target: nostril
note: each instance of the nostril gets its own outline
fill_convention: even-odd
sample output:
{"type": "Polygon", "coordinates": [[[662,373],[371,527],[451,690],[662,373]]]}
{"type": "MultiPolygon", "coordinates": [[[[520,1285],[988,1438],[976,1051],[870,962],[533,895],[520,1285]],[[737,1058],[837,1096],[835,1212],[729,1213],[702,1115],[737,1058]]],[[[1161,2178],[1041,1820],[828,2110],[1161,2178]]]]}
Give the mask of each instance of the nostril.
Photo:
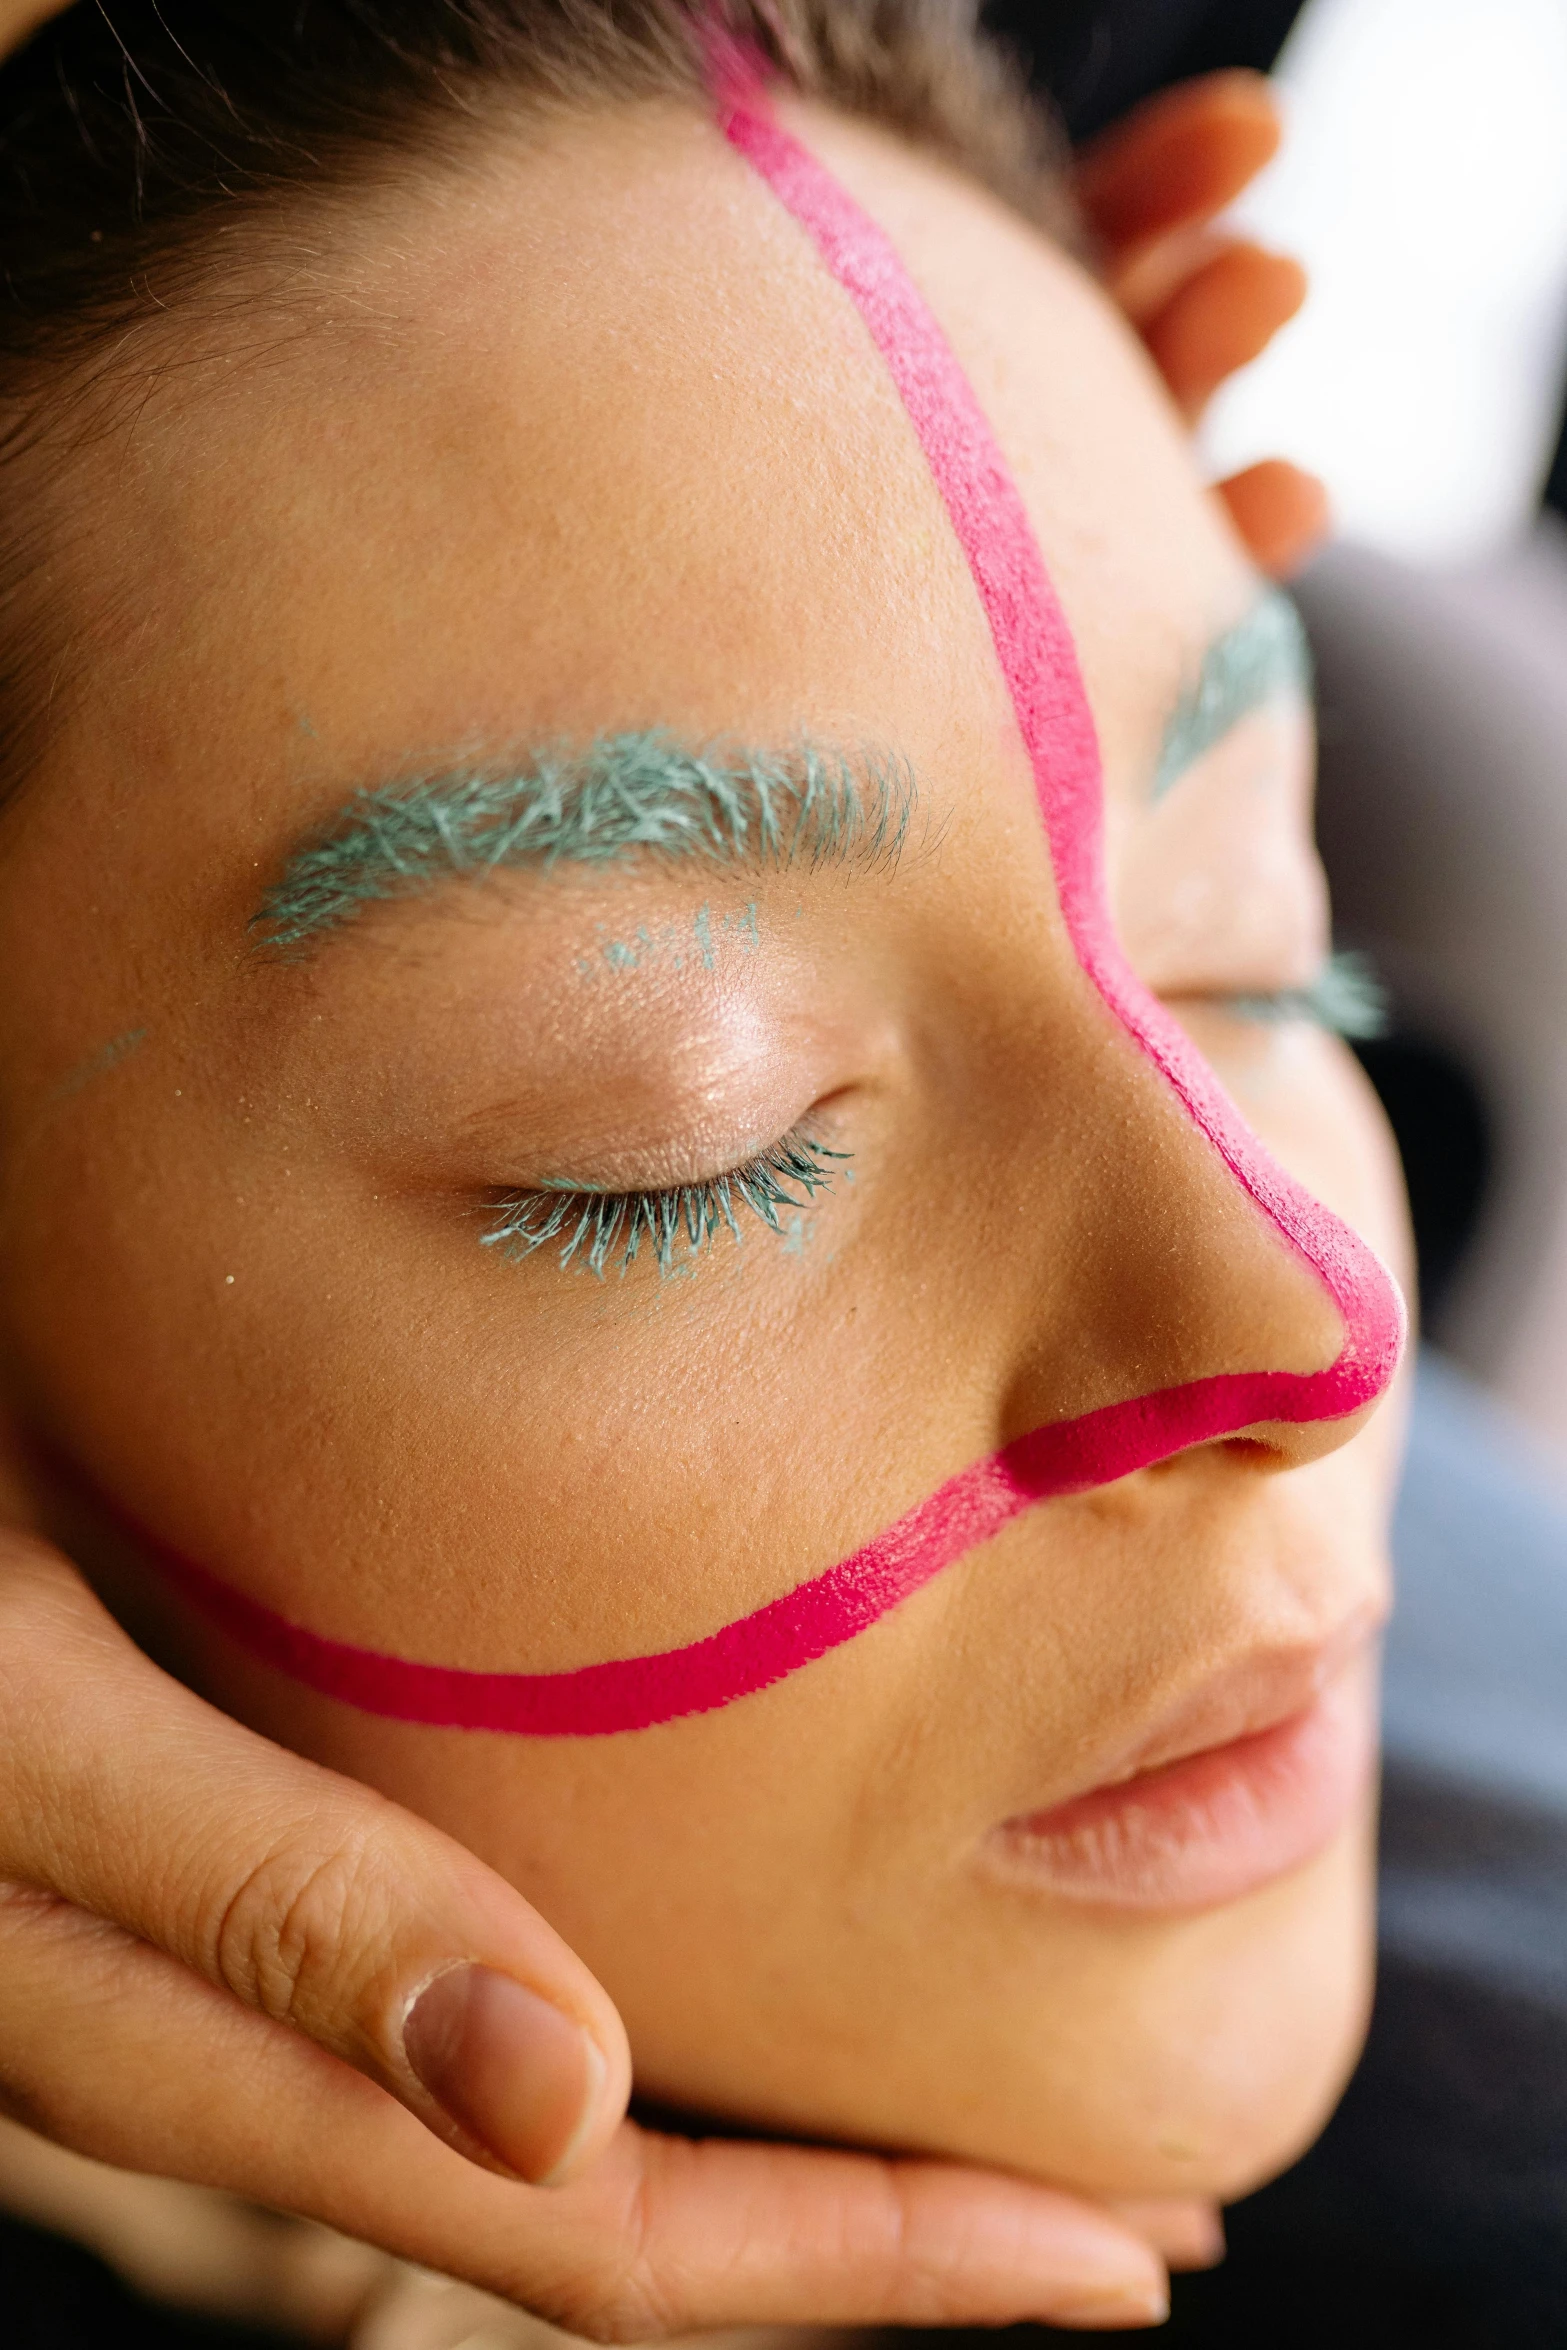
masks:
{"type": "Polygon", "coordinates": [[[1260,1467],[1272,1467],[1276,1460],[1276,1448],[1255,1435],[1248,1434],[1229,1437],[1223,1440],[1223,1448],[1231,1457],[1244,1464],[1249,1461],[1260,1467]]]}

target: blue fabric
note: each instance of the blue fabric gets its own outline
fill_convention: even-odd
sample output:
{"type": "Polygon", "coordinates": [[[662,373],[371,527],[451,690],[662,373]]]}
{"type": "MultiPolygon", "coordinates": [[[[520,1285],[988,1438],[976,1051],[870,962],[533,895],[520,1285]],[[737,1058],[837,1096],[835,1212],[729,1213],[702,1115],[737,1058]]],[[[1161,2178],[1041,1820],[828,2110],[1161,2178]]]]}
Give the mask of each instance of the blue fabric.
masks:
{"type": "Polygon", "coordinates": [[[1387,1958],[1442,1967],[1498,1990],[1567,2005],[1567,1500],[1509,1418],[1455,1370],[1430,1355],[1421,1366],[1408,1460],[1395,1523],[1398,1599],[1386,1659],[1382,1943],[1387,1958]]]}

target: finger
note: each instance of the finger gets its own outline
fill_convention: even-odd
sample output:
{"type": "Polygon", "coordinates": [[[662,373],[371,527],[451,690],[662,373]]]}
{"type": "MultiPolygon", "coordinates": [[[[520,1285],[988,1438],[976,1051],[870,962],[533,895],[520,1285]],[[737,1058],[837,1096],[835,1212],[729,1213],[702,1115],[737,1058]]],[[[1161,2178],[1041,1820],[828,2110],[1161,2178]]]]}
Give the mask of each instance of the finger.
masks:
{"type": "Polygon", "coordinates": [[[517,1892],[445,1836],[358,1785],[285,1753],[227,1719],[153,1666],[126,1638],[64,1559],[41,1544],[9,1537],[0,1558],[0,1720],[14,1727],[0,1747],[0,1877],[49,1891],[153,1944],[265,2016],[293,2027],[368,2074],[464,2151],[533,2179],[569,2175],[603,2145],[618,2123],[629,2088],[629,2056],[617,2013],[590,1974],[517,1892]]]}
{"type": "Polygon", "coordinates": [[[1267,459],[1215,485],[1241,540],[1259,567],[1275,578],[1288,578],[1304,564],[1330,534],[1333,516],[1326,488],[1317,477],[1282,459],[1267,459]]]}
{"type": "Polygon", "coordinates": [[[1198,2200],[1163,2200],[1119,2203],[1113,2207],[1118,2217],[1154,2247],[1171,2269],[1185,2271],[1205,2269],[1218,2265],[1224,2258],[1226,2246],[1222,2216],[1217,2205],[1198,2200]]]}
{"type": "Polygon", "coordinates": [[[1110,255],[1171,230],[1207,222],[1226,208],[1276,153],[1282,135],[1278,112],[1267,81],[1258,74],[1234,69],[1187,82],[1148,100],[1080,150],[1076,167],[1077,194],[1093,230],[1110,255]]]}
{"type": "Polygon", "coordinates": [[[145,2175],[94,2160],[0,2117],[0,2210],[91,2249],[143,2298],[323,2342],[343,2341],[360,2309],[405,2272],[387,2255],[337,2233],[302,2221],[284,2222],[277,2214],[204,2185],[145,2175]]]}
{"type": "Polygon", "coordinates": [[[1091,2328],[1156,2323],[1165,2310],[1164,2268],[1146,2243],[1114,2216],[1028,2182],[938,2162],[653,2136],[626,2125],[589,2172],[559,2191],[533,2189],[462,2161],[382,2091],[310,2042],[241,2006],[158,1951],[44,1896],[0,1900],[0,1975],[7,1983],[3,2076],[8,2104],[28,2125],[101,2160],[205,2180],[267,2205],[297,2212],[531,2308],[578,2333],[619,2342],[735,2323],[990,2324],[1036,2319],[1091,2328]]]}
{"type": "Polygon", "coordinates": [[[1307,293],[1306,273],[1295,260],[1243,243],[1225,248],[1190,278],[1156,315],[1142,323],[1143,338],[1164,379],[1191,422],[1195,422],[1218,387],[1240,368],[1257,357],[1283,325],[1298,313],[1307,293]]]}

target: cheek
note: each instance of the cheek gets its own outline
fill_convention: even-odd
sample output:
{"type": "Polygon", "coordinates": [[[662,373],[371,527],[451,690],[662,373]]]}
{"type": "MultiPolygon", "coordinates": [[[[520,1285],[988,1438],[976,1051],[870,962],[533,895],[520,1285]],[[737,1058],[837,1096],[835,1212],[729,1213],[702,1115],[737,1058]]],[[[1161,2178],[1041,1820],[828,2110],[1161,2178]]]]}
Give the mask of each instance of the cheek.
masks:
{"type": "MultiPolygon", "coordinates": [[[[1103,1202],[1106,1140],[1118,1146],[1125,1105],[1096,1102],[1093,1032],[1022,1011],[1011,948],[989,941],[941,991],[947,1038],[920,1131],[959,1139],[900,1151],[903,1171],[844,1190],[801,1249],[757,1224],[740,1248],[723,1239],[691,1280],[595,1281],[543,1262],[506,1266],[446,1204],[399,1205],[350,1164],[302,1162],[255,1125],[236,1088],[220,1120],[195,1088],[176,1117],[129,1084],[35,1170],[11,1229],[7,1278],[12,1347],[34,1414],[129,1517],[294,1623],[381,1654],[502,1674],[548,1674],[697,1643],[846,1557],[995,1446],[1006,1409],[1025,1430],[1084,1408],[1067,1384],[1104,1347],[1117,1309],[1139,1339],[1174,1251],[1194,1249],[1168,1195],[1131,1171],[1125,1209],[1152,1238],[1139,1280],[1114,1215],[1100,1235],[1086,1205],[1103,1202]],[[976,1255],[1008,1268],[1007,1280],[975,1282],[976,1255]],[[874,1196],[875,1232],[856,1237],[874,1196]]],[[[1343,1055],[1305,1035],[1227,1070],[1262,1137],[1317,1192],[1393,1254],[1398,1234],[1387,1150],[1343,1055]]],[[[1203,1153],[1202,1227],[1211,1236],[1240,1195],[1203,1153]]],[[[1239,1321],[1210,1334],[1248,1357],[1256,1343],[1239,1321]]],[[[1159,1386],[1163,1366],[1137,1362],[1129,1391],[1159,1386]]],[[[1224,1307],[1226,1275],[1196,1285],[1224,1307]]]]}
{"type": "MultiPolygon", "coordinates": [[[[849,1247],[842,1262],[828,1209],[797,1233],[749,1219],[742,1244],[722,1234],[683,1280],[642,1264],[627,1281],[559,1271],[551,1255],[514,1266],[477,1244],[482,1222],[445,1202],[379,1196],[374,1175],[251,1141],[243,1117],[183,1124],[105,1105],[104,1117],[80,1120],[15,1201],[3,1271],[8,1355],[29,1417],[129,1519],[294,1622],[387,1654],[503,1673],[547,1673],[698,1641],[843,1555],[989,1441],[980,1406],[921,1391],[916,1364],[941,1344],[942,1301],[900,1319],[888,1304],[900,1263],[849,1247]]],[[[836,1202],[849,1238],[859,1186],[836,1202]]]]}
{"type": "MultiPolygon", "coordinates": [[[[409,1729],[351,1714],[237,1663],[224,1667],[215,1692],[230,1709],[284,1743],[371,1784],[457,1836],[528,1895],[596,1972],[626,2018],[643,2096],[813,2136],[899,2145],[1009,2165],[1100,2195],[1238,2192],[1280,2167],[1315,2130],[1340,2083],[1364,2016],[1370,1875],[1364,1822],[1297,1878],[1210,1917],[1131,1922],[1002,1894],[973,1866],[974,1826],[1013,1801],[1041,1747],[1073,1742],[1057,1641],[993,1641],[975,1582],[955,1578],[809,1673],[725,1713],[616,1740],[551,1743],[409,1729]]],[[[1128,1596],[1114,1557],[1086,1521],[1056,1528],[1051,1550],[1075,1560],[1061,1612],[1080,1619],[1082,1588],[1108,1581],[1123,1622],[1128,1596]]],[[[1017,1601],[1047,1596],[1035,1559],[992,1562],[1017,1601]]],[[[1172,1608],[1205,1605],[1195,1574],[1168,1592],[1172,1608]]],[[[1102,1722],[1109,1701],[1096,1689],[1088,1709],[1102,1722]]],[[[1115,1648],[1101,1624],[1100,1665],[1115,1648]]]]}

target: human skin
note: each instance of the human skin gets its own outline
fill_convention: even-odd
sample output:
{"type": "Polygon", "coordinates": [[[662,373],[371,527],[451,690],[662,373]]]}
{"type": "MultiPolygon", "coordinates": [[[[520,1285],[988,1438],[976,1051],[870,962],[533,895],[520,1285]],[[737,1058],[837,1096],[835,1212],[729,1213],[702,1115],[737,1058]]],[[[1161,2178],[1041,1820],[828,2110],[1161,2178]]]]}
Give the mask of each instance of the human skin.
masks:
{"type": "MultiPolygon", "coordinates": [[[[596,1984],[524,1901],[420,1820],[242,1730],[190,1698],[123,1639],[64,1557],[13,1532],[4,1555],[4,1874],[0,1954],[7,1987],[3,2059],[8,2106],[62,2145],[306,2211],[422,2262],[481,2280],[584,2331],[624,2336],[748,2318],[926,2322],[1048,2315],[1060,2322],[1141,2322],[1161,2308],[1156,2244],[1176,2266],[1213,2257],[1214,2224],[1191,2199],[1113,2215],[993,2171],[719,2141],[696,2147],[626,2124],[598,2157],[625,2097],[624,2046],[596,1984]],[[490,2142],[521,2177],[581,2175],[539,2194],[459,2160],[384,2093],[447,2138],[451,2123],[409,2071],[400,2040],[409,2000],[433,1971],[481,1958],[547,1999],[529,2030],[470,2048],[489,2091],[490,2142]],[[580,2017],[605,2053],[606,2073],[565,2160],[555,2088],[562,2050],[552,2014],[580,2017]]],[[[1294,302],[1271,257],[1252,250],[1250,280],[1229,268],[1214,311],[1206,223],[1273,151],[1278,129],[1257,77],[1222,75],[1163,96],[1100,140],[1082,160],[1082,197],[1117,295],[1149,330],[1172,389],[1189,409],[1213,375],[1212,335],[1233,365],[1254,354],[1294,302]]],[[[1287,566],[1320,526],[1321,493],[1277,461],[1223,487],[1227,505],[1260,562],[1287,566]]],[[[92,2201],[114,2177],[87,2161],[72,2192],[92,2201]]],[[[13,1479],[6,1514],[18,1530],[37,1515],[13,1479]]]]}
{"type": "MultiPolygon", "coordinates": [[[[1135,1065],[1108,1067],[1052,921],[1049,864],[970,590],[901,417],[834,289],[705,123],[659,111],[493,149],[467,173],[338,222],[310,326],[269,361],[153,398],[104,487],[105,539],[142,555],[78,584],[104,651],[16,823],[0,915],[13,938],[44,909],[74,987],[23,974],[4,1072],[16,1153],[5,1264],[8,1347],[23,1414],[143,1523],[317,1628],[404,1653],[539,1668],[672,1644],[759,1603],[1007,1436],[1104,1399],[1239,1365],[1315,1369],[1338,1342],[1327,1306],[1135,1065]],[[585,1284],[485,1256],[460,1208],[514,1145],[521,1004],[556,1037],[590,1026],[575,968],[595,926],[691,912],[669,875],[508,877],[481,906],[387,909],[306,968],[257,965],[243,923],[292,838],[356,780],[442,749],[592,733],[654,716],[688,735],[786,741],[806,728],[894,745],[922,775],[931,833],[885,882],[758,885],[758,943],[704,999],[665,975],[550,1107],[582,1137],[642,1060],[665,1118],[695,1046],[739,1019],[768,1040],[740,1124],[831,1097],[857,1173],[797,1255],[752,1238],[676,1283],[585,1284]],[[116,891],[87,913],[77,849],[115,825],[116,891]],[[142,1028],[141,1049],[77,1086],[104,1043],[142,1028]]],[[[1281,1670],[1377,1620],[1390,1439],[1376,1423],[1313,1463],[1217,1445],[1105,1493],[1040,1509],[836,1656],[723,1713],[596,1745],[493,1741],[368,1722],[266,1680],[188,1634],[189,1669],[240,1717],[437,1819],[536,1899],[617,1997],[651,2092],[780,2126],[978,2156],[1108,2195],[1230,2192],[1279,2164],[1315,2128],[1353,2050],[1365,1995],[1366,1807],[1307,1868],[1195,1918],[1114,1916],[1024,1890],[996,1868],[989,1830],[1092,1784],[1091,1767],[1238,1665],[1281,1670]]],[[[1186,1016],[1271,1149],[1387,1254],[1401,1237],[1383,1138],[1340,1049],[1315,1033],[1254,1031],[1210,1001],[1299,983],[1321,950],[1299,714],[1259,713],[1152,812],[1158,734],[1189,665],[1254,592],[1135,351],[1087,283],[972,192],[868,133],[808,115],[807,134],[898,241],[966,363],[1016,470],[1076,637],[1105,749],[1114,902],[1130,959],[1186,1016]]],[[[646,1130],[591,1138],[611,1157],[669,1145],[646,1130]]]]}

